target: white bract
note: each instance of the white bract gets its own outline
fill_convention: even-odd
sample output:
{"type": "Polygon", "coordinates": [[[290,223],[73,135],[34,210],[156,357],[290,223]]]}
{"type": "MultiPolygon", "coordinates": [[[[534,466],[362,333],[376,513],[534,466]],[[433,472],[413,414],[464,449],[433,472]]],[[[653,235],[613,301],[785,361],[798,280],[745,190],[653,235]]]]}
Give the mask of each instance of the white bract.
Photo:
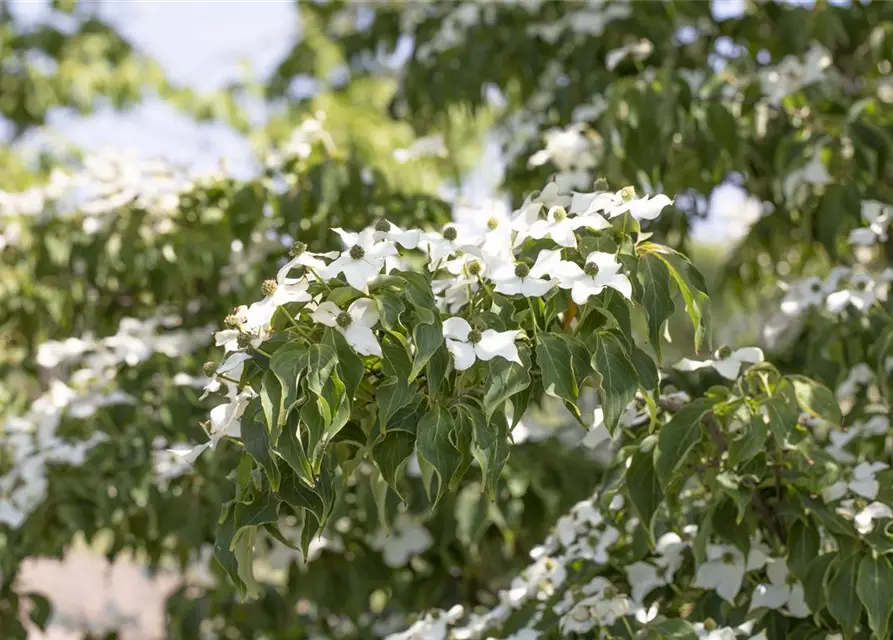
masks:
{"type": "Polygon", "coordinates": [[[443,322],[443,333],[447,349],[452,356],[455,369],[459,371],[464,371],[470,368],[477,359],[485,361],[489,361],[496,357],[500,357],[519,365],[523,364],[520,358],[515,341],[520,332],[516,330],[500,332],[490,329],[480,331],[473,329],[467,321],[460,317],[450,317],[443,322]]]}
{"type": "Polygon", "coordinates": [[[311,314],[311,318],[316,322],[336,329],[344,336],[349,345],[362,355],[371,356],[382,356],[381,347],[372,329],[379,322],[379,313],[374,301],[367,298],[361,298],[351,303],[346,312],[330,301],[322,302],[311,314]]]}
{"type": "Polygon", "coordinates": [[[803,587],[789,572],[784,558],[776,558],[768,562],[766,573],[770,581],[770,584],[760,584],[755,588],[751,602],[750,610],[761,608],[778,609],[785,607],[792,616],[803,619],[809,615],[809,610],[805,602],[803,587]]]}
{"type": "Polygon", "coordinates": [[[332,229],[337,233],[348,248],[336,259],[324,269],[321,275],[326,280],[342,273],[350,286],[364,293],[368,293],[368,284],[381,273],[386,257],[397,254],[397,250],[392,241],[375,241],[375,229],[367,229],[358,233],[347,232],[340,228],[332,229]]]}
{"type": "Polygon", "coordinates": [[[712,367],[725,378],[731,380],[736,380],[744,366],[763,362],[764,356],[762,350],[756,347],[745,347],[734,351],[720,349],[716,355],[716,359],[709,359],[702,361],[696,361],[686,358],[673,365],[677,370],[689,372],[708,367],[712,367]]]}
{"type": "Polygon", "coordinates": [[[542,297],[556,285],[556,281],[544,279],[560,261],[560,251],[545,250],[540,252],[535,263],[532,267],[524,263],[508,264],[502,264],[494,268],[492,276],[496,291],[508,295],[521,295],[527,297],[542,297]]]}
{"type": "Polygon", "coordinates": [[[726,545],[708,544],[707,549],[707,559],[698,566],[694,583],[697,587],[715,590],[718,595],[732,605],[739,592],[746,572],[760,569],[766,564],[767,558],[762,545],[753,545],[746,559],[740,550],[732,546],[726,545]]]}
{"type": "Polygon", "coordinates": [[[562,261],[555,265],[554,272],[557,276],[559,287],[571,290],[571,296],[575,304],[582,305],[586,303],[590,297],[600,294],[606,287],[614,289],[627,299],[632,298],[632,286],[628,277],[621,272],[621,266],[614,254],[595,251],[586,256],[585,264],[581,267],[574,262],[562,261]]]}

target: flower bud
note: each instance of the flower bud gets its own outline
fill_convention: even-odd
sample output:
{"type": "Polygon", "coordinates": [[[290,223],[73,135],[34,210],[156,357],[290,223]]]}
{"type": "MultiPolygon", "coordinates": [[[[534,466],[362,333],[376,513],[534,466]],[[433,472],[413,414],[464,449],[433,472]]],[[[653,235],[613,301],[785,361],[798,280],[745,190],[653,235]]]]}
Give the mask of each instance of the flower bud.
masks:
{"type": "Polygon", "coordinates": [[[391,223],[385,219],[381,218],[376,222],[374,227],[375,231],[385,233],[389,232],[391,228],[391,223]]]}
{"type": "Polygon", "coordinates": [[[289,250],[289,255],[292,257],[296,257],[302,254],[306,251],[307,247],[305,243],[299,241],[295,241],[291,246],[289,250]]]}
{"type": "Polygon", "coordinates": [[[480,262],[476,261],[473,261],[467,264],[467,271],[469,275],[474,276],[478,276],[482,271],[482,267],[480,262]]]}
{"type": "Polygon", "coordinates": [[[476,329],[472,329],[469,333],[467,339],[469,344],[476,344],[480,342],[482,338],[482,334],[480,330],[476,329]]]}
{"type": "Polygon", "coordinates": [[[608,191],[609,187],[608,181],[603,177],[599,177],[594,184],[594,191],[608,191]]]}
{"type": "Polygon", "coordinates": [[[452,242],[456,240],[458,236],[458,233],[455,227],[449,226],[444,228],[443,233],[443,238],[448,241],[452,242]]]}
{"type": "Polygon", "coordinates": [[[360,245],[355,245],[350,248],[349,253],[350,257],[355,260],[361,260],[365,255],[365,251],[360,245]]]}
{"type": "Polygon", "coordinates": [[[264,297],[269,297],[275,294],[278,287],[278,282],[274,279],[267,279],[262,283],[261,288],[261,292],[264,297]]]}
{"type": "Polygon", "coordinates": [[[203,367],[203,371],[205,375],[209,377],[213,376],[217,369],[217,365],[213,361],[209,361],[204,363],[203,367]]]}
{"type": "Polygon", "coordinates": [[[561,222],[567,218],[567,214],[566,210],[562,207],[558,206],[559,207],[555,207],[553,214],[553,219],[557,222],[561,222]]]}
{"type": "Polygon", "coordinates": [[[631,201],[635,198],[636,194],[635,187],[633,186],[628,186],[621,189],[621,196],[623,200],[627,202],[631,201]]]}
{"type": "Polygon", "coordinates": [[[336,322],[340,328],[346,328],[351,325],[353,320],[349,313],[345,312],[340,312],[336,318],[336,322]]]}
{"type": "Polygon", "coordinates": [[[494,217],[490,217],[487,222],[487,226],[488,230],[492,231],[499,227],[499,220],[494,217]]]}
{"type": "Polygon", "coordinates": [[[241,320],[237,314],[230,314],[225,317],[224,322],[225,326],[232,328],[237,328],[241,324],[241,320]]]}
{"type": "Polygon", "coordinates": [[[593,262],[588,262],[584,265],[583,270],[584,274],[590,277],[593,277],[597,275],[599,271],[599,268],[597,264],[593,262]]]}
{"type": "Polygon", "coordinates": [[[732,354],[732,349],[727,345],[722,345],[716,352],[716,358],[721,360],[729,358],[732,354]]]}
{"type": "Polygon", "coordinates": [[[530,268],[525,264],[516,264],[514,272],[516,277],[523,278],[529,276],[530,268]]]}

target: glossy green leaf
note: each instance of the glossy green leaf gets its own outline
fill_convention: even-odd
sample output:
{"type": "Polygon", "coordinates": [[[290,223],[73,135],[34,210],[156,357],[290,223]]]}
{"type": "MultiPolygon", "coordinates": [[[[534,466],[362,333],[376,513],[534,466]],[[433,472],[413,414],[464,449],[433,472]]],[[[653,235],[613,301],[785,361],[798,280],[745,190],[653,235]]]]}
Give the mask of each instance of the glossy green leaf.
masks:
{"type": "Polygon", "coordinates": [[[859,563],[856,584],[856,592],[868,615],[869,625],[877,638],[889,638],[889,628],[890,616],[893,611],[893,567],[884,555],[865,554],[859,563]]]}
{"type": "Polygon", "coordinates": [[[682,408],[668,423],[661,426],[658,435],[658,445],[655,451],[655,467],[659,480],[665,488],[670,481],[672,474],[684,464],[691,449],[701,440],[702,430],[701,421],[711,407],[709,402],[701,400],[692,403],[682,408]]]}

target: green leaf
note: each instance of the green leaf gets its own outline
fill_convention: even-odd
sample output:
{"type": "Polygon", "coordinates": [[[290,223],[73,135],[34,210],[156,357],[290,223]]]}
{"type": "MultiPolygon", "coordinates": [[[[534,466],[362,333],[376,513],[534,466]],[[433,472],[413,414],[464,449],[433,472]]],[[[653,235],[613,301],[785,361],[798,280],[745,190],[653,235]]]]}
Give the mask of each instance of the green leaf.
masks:
{"type": "Polygon", "coordinates": [[[804,590],[804,599],[811,612],[817,613],[824,608],[826,603],[825,590],[825,577],[832,563],[837,557],[837,553],[827,553],[814,557],[810,562],[806,571],[806,576],[802,583],[804,590]]]}
{"type": "Polygon", "coordinates": [[[403,344],[399,340],[389,335],[384,337],[381,343],[382,351],[381,369],[383,374],[389,377],[395,377],[408,383],[412,369],[412,365],[409,354],[403,344]]]}
{"type": "Polygon", "coordinates": [[[381,473],[382,477],[401,500],[406,501],[399,488],[399,476],[402,469],[413,452],[415,447],[415,435],[407,432],[394,430],[387,433],[382,440],[375,445],[372,450],[372,456],[381,473]]]}
{"type": "Polygon", "coordinates": [[[352,404],[357,389],[364,376],[364,367],[362,359],[349,345],[341,333],[331,328],[326,328],[323,337],[323,343],[335,349],[337,355],[339,376],[344,384],[348,400],[352,404]]]}
{"type": "Polygon", "coordinates": [[[638,275],[642,284],[642,298],[640,302],[646,313],[650,342],[660,362],[661,356],[661,337],[664,324],[675,311],[675,304],[671,284],[670,273],[665,263],[659,258],[653,254],[645,254],[638,262],[638,275]]]}
{"type": "Polygon", "coordinates": [[[788,393],[780,393],[770,399],[765,403],[766,415],[769,421],[768,426],[779,445],[783,445],[787,440],[789,435],[797,424],[800,413],[792,398],[790,398],[790,387],[785,387],[788,393]]]}
{"type": "Polygon", "coordinates": [[[642,349],[632,344],[630,352],[631,361],[637,373],[642,387],[647,390],[652,390],[657,389],[659,382],[659,378],[657,366],[653,359],[642,349]]]}
{"type": "Polygon", "coordinates": [[[484,395],[483,402],[484,413],[487,420],[498,410],[503,409],[505,402],[511,397],[527,388],[531,384],[530,372],[530,358],[529,351],[523,347],[518,347],[519,355],[525,366],[521,366],[498,357],[493,359],[489,362],[490,375],[487,379],[487,388],[484,395]]]}
{"type": "Polygon", "coordinates": [[[680,619],[666,619],[659,621],[650,623],[645,629],[645,638],[652,640],[697,640],[698,634],[693,626],[689,623],[680,619]]]}
{"type": "Polygon", "coordinates": [[[294,413],[288,420],[277,444],[277,453],[291,468],[294,472],[308,484],[312,484],[314,480],[313,472],[311,464],[300,436],[300,425],[294,413]]]}
{"type": "Polygon", "coordinates": [[[545,392],[549,395],[572,402],[577,401],[578,391],[571,360],[571,353],[566,343],[558,336],[543,333],[539,335],[536,347],[536,360],[542,375],[542,380],[545,392]]]}
{"type": "Polygon", "coordinates": [[[322,395],[325,384],[331,375],[338,361],[336,349],[326,344],[318,343],[309,346],[306,353],[300,361],[299,366],[303,365],[307,370],[306,378],[308,390],[318,395],[322,395]]]}
{"type": "Polygon", "coordinates": [[[858,624],[862,614],[862,608],[857,591],[857,576],[859,567],[855,558],[843,558],[838,556],[826,587],[827,605],[828,611],[844,629],[852,630],[858,624]]]}
{"type": "Polygon", "coordinates": [[[273,490],[279,489],[280,473],[275,463],[269,433],[264,423],[257,419],[260,408],[260,400],[254,399],[246,408],[241,420],[241,436],[246,450],[263,469],[273,490]]]}
{"type": "Polygon", "coordinates": [[[298,476],[288,471],[284,471],[280,488],[275,497],[296,509],[303,509],[313,514],[320,527],[325,525],[328,512],[331,506],[321,482],[311,488],[301,481],[298,476]]]}
{"type": "Polygon", "coordinates": [[[600,393],[601,405],[603,409],[605,426],[613,434],[619,419],[635,396],[639,383],[635,369],[619,341],[610,334],[602,332],[593,336],[594,347],[591,366],[602,378],[600,393]]]}
{"type": "Polygon", "coordinates": [[[297,399],[300,373],[306,363],[306,357],[307,351],[306,347],[292,343],[288,343],[276,351],[271,357],[269,368],[276,376],[280,383],[282,391],[282,406],[286,414],[283,418],[284,420],[297,399]]]}
{"type": "Polygon", "coordinates": [[[253,570],[253,545],[255,528],[248,528],[237,535],[234,545],[233,551],[235,555],[238,566],[238,576],[244,584],[247,595],[254,597],[259,597],[262,591],[261,587],[256,581],[253,570]]]}
{"type": "Polygon", "coordinates": [[[26,594],[31,603],[31,608],[29,616],[36,626],[43,631],[45,631],[52,611],[52,606],[48,598],[38,593],[31,592],[26,594]]]}
{"type": "Polygon", "coordinates": [[[733,468],[751,459],[766,449],[767,426],[760,414],[752,416],[745,428],[744,433],[736,437],[729,443],[728,456],[729,466],[733,468]]]}
{"type": "Polygon", "coordinates": [[[672,474],[683,465],[689,452],[701,440],[701,420],[711,407],[708,401],[698,400],[680,409],[669,422],[661,427],[658,436],[658,444],[655,454],[655,467],[659,479],[665,488],[670,481],[672,474]]]}
{"type": "Polygon", "coordinates": [[[664,494],[654,466],[654,455],[652,450],[645,451],[638,449],[633,454],[627,471],[625,484],[630,501],[646,528],[649,538],[653,544],[654,538],[653,519],[664,498],[664,494]]]}
{"type": "Polygon", "coordinates": [[[884,555],[865,554],[859,564],[856,588],[858,596],[868,613],[869,625],[879,639],[888,637],[889,620],[893,607],[893,568],[884,555]]]}
{"type": "Polygon", "coordinates": [[[461,454],[453,444],[451,436],[456,427],[453,418],[447,409],[438,404],[428,411],[419,423],[417,433],[417,446],[420,456],[432,466],[439,479],[438,489],[431,508],[436,505],[446,490],[454,473],[459,466],[462,460],[461,454]]]}
{"type": "Polygon", "coordinates": [[[792,574],[799,578],[801,582],[805,582],[810,564],[819,554],[820,540],[818,529],[813,525],[812,521],[806,522],[798,519],[792,524],[789,532],[787,545],[789,550],[787,565],[792,574]]]}
{"type": "Polygon", "coordinates": [[[441,323],[439,321],[429,324],[417,324],[413,331],[414,344],[416,349],[412,367],[410,372],[409,381],[414,380],[417,375],[421,372],[429,360],[444,342],[441,323]]]}
{"type": "Polygon", "coordinates": [[[274,498],[273,493],[267,491],[256,497],[252,503],[238,503],[235,508],[235,525],[237,534],[243,529],[247,527],[255,527],[278,522],[278,501],[274,498]]]}
{"type": "Polygon", "coordinates": [[[835,424],[840,424],[841,420],[840,408],[833,393],[826,387],[803,376],[796,375],[787,377],[794,388],[797,401],[801,409],[812,416],[826,420],[835,424]]]}
{"type": "Polygon", "coordinates": [[[232,510],[224,521],[218,525],[213,548],[213,553],[214,557],[230,578],[239,591],[242,598],[244,598],[246,591],[245,586],[239,575],[239,565],[236,556],[231,549],[235,532],[235,519],[234,510],[232,510]]]}
{"type": "Polygon", "coordinates": [[[481,490],[481,486],[475,483],[471,483],[464,487],[457,496],[455,503],[456,537],[466,546],[473,547],[483,535],[490,523],[487,517],[488,505],[484,497],[485,493],[481,490]]]}
{"type": "Polygon", "coordinates": [[[375,301],[379,312],[381,325],[388,331],[396,330],[399,325],[399,316],[405,309],[405,305],[403,301],[400,297],[393,293],[385,291],[374,295],[373,297],[375,301]]]}
{"type": "Polygon", "coordinates": [[[450,361],[450,355],[444,344],[434,352],[426,365],[426,376],[428,391],[431,396],[436,396],[439,392],[445,380],[446,374],[450,361]]]}
{"type": "Polygon", "coordinates": [[[414,272],[400,271],[392,274],[403,279],[405,283],[405,287],[404,291],[409,302],[415,307],[417,312],[420,310],[427,310],[431,312],[432,318],[435,307],[435,300],[429,279],[423,274],[414,272]]]}
{"type": "Polygon", "coordinates": [[[378,415],[379,425],[382,432],[386,432],[389,420],[393,416],[402,408],[408,405],[414,398],[415,394],[415,390],[411,388],[405,380],[396,378],[391,378],[379,387],[376,393],[376,402],[378,410],[378,415]]]}
{"type": "Polygon", "coordinates": [[[466,420],[471,423],[473,431],[473,439],[471,447],[472,454],[478,462],[483,480],[483,486],[491,498],[495,499],[495,492],[500,476],[509,456],[508,426],[504,418],[497,413],[489,422],[477,407],[467,404],[462,404],[458,406],[459,420],[466,420]]]}
{"type": "Polygon", "coordinates": [[[737,128],[737,120],[725,105],[717,101],[709,101],[706,112],[707,124],[710,130],[711,137],[715,140],[734,158],[737,154],[739,146],[740,140],[737,128]]]}
{"type": "Polygon", "coordinates": [[[272,370],[267,370],[264,374],[260,394],[261,402],[267,425],[270,432],[270,439],[272,443],[276,443],[281,433],[281,422],[284,418],[284,413],[282,410],[282,403],[283,401],[282,390],[279,380],[272,370]]]}
{"type": "Polygon", "coordinates": [[[715,534],[739,548],[746,557],[749,552],[750,548],[750,533],[747,527],[741,525],[736,516],[738,508],[734,500],[720,496],[720,497],[712,516],[712,527],[715,534]]]}
{"type": "Polygon", "coordinates": [[[646,243],[644,249],[645,253],[652,253],[664,262],[670,275],[676,283],[681,294],[694,331],[694,338],[695,350],[699,352],[705,341],[709,344],[710,336],[710,310],[706,284],[703,277],[685,256],[667,247],[646,243]]]}

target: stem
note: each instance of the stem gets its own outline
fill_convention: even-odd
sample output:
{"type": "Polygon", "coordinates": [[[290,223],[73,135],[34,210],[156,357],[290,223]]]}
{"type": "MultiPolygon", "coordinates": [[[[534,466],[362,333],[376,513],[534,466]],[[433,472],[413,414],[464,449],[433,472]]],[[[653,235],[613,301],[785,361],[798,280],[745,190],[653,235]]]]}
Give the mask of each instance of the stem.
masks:
{"type": "Polygon", "coordinates": [[[534,334],[535,340],[538,336],[538,325],[536,315],[534,308],[533,303],[531,298],[525,296],[532,314],[532,318],[534,334]]]}
{"type": "Polygon", "coordinates": [[[272,358],[271,354],[270,354],[258,347],[254,347],[253,350],[268,358],[272,358]]]}

